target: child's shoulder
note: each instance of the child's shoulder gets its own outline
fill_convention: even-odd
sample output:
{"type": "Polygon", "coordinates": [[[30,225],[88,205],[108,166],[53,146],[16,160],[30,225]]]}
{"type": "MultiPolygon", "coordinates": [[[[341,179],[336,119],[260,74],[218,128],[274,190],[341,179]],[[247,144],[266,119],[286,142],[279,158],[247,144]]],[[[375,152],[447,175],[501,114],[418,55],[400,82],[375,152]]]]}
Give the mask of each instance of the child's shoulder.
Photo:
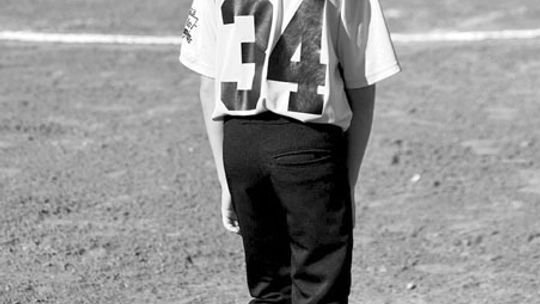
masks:
{"type": "Polygon", "coordinates": [[[326,6],[330,9],[335,9],[339,13],[345,16],[361,15],[365,12],[371,10],[371,7],[374,5],[378,6],[378,0],[327,0],[330,5],[326,6]]]}

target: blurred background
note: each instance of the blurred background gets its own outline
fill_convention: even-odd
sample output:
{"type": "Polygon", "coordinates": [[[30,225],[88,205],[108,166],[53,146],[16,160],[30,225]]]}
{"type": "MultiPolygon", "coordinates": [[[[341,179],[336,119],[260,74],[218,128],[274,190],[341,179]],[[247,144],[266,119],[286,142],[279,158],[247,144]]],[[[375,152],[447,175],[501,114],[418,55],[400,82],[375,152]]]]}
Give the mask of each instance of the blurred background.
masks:
{"type": "MultiPolygon", "coordinates": [[[[59,44],[0,40],[0,303],[133,303],[220,304],[247,303],[241,240],[221,229],[218,187],[197,97],[198,78],[177,63],[178,45],[59,44]]],[[[351,303],[387,304],[540,303],[540,98],[540,38],[475,41],[396,41],[396,48],[405,72],[379,85],[374,129],[360,178],[351,303]]],[[[86,33],[179,36],[191,2],[183,0],[0,0],[0,32],[86,33]]],[[[391,31],[398,34],[491,31],[540,29],[540,2],[531,0],[496,2],[485,0],[406,1],[382,0],[391,31]]]]}

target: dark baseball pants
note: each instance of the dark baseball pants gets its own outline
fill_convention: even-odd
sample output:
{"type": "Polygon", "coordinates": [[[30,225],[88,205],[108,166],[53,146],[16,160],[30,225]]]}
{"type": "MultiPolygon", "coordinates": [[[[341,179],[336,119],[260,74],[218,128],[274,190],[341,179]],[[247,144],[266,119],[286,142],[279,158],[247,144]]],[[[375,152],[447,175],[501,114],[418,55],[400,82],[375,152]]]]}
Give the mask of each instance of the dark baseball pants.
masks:
{"type": "Polygon", "coordinates": [[[253,117],[227,117],[224,124],[224,157],[225,169],[234,207],[238,217],[245,254],[248,288],[253,298],[250,303],[336,304],[348,303],[351,282],[352,238],[352,222],[350,190],[346,165],[346,142],[342,131],[338,126],[318,124],[305,124],[267,112],[253,117]]]}

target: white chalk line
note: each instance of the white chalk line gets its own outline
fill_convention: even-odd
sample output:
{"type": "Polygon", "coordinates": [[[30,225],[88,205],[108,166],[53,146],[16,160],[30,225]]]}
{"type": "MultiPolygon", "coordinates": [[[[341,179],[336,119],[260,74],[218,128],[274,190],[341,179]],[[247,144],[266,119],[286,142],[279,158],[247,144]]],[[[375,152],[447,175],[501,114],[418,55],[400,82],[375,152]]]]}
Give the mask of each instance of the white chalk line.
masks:
{"type": "MultiPolygon", "coordinates": [[[[51,33],[27,31],[0,31],[0,41],[11,41],[37,43],[90,44],[109,44],[132,45],[179,45],[181,41],[180,36],[162,36],[140,35],[116,35],[81,33],[51,33]]],[[[458,32],[438,32],[416,33],[398,33],[392,34],[393,41],[397,43],[415,43],[438,42],[478,42],[490,40],[496,40],[535,39],[540,38],[540,29],[524,29],[522,30],[482,31],[458,32]]]]}
{"type": "Polygon", "coordinates": [[[512,40],[535,39],[540,38],[540,29],[524,29],[522,30],[512,30],[490,31],[451,32],[439,32],[417,33],[403,34],[397,33],[392,35],[392,39],[396,42],[407,43],[432,42],[479,42],[489,40],[512,40]]]}
{"type": "Polygon", "coordinates": [[[114,44],[137,45],[180,45],[180,36],[156,36],[134,35],[112,35],[102,34],[80,33],[48,33],[25,31],[0,31],[0,40],[7,41],[27,42],[48,43],[84,44],[114,44]]]}

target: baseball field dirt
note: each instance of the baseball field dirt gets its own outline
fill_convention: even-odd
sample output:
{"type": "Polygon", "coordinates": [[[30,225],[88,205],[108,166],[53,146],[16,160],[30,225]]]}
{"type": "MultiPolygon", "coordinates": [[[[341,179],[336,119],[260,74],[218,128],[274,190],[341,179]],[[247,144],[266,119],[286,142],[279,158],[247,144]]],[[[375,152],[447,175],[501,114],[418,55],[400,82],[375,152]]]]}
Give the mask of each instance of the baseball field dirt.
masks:
{"type": "MultiPolygon", "coordinates": [[[[249,300],[244,275],[241,240],[221,227],[218,184],[197,98],[198,77],[177,64],[178,46],[71,45],[0,42],[0,303],[193,304],[244,304],[249,300]]],[[[396,44],[404,72],[378,86],[374,129],[359,181],[351,304],[540,304],[540,39],[476,42],[396,44]]],[[[190,1],[104,1],[1,0],[0,30],[21,30],[169,35],[179,33],[190,1]]],[[[456,0],[437,3],[417,0],[407,3],[383,1],[392,31],[401,33],[440,30],[495,30],[539,27],[540,4],[536,1],[517,0],[510,5],[480,0],[464,4],[456,0]]]]}

